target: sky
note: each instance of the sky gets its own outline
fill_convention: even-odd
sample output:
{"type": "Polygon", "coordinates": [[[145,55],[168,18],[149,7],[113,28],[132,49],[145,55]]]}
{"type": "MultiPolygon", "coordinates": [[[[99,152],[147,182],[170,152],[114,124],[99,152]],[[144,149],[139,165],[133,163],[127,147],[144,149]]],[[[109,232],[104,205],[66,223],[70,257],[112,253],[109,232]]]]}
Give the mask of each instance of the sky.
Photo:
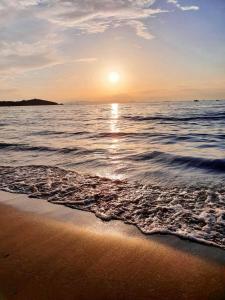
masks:
{"type": "Polygon", "coordinates": [[[83,101],[111,102],[210,99],[225,99],[225,0],[219,0],[38,0],[0,0],[0,100],[6,100],[39,98],[71,103],[83,101]],[[116,74],[116,80],[112,81],[112,74],[116,74]]]}

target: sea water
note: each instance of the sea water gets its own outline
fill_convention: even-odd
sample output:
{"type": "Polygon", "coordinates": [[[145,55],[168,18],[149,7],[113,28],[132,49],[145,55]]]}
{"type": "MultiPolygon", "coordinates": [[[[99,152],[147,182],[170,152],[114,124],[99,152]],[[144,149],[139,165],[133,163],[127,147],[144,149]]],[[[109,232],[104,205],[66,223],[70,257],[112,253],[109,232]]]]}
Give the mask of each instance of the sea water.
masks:
{"type": "Polygon", "coordinates": [[[13,192],[26,193],[33,197],[46,199],[51,202],[94,212],[99,217],[105,220],[118,219],[137,226],[145,233],[171,233],[183,237],[219,246],[225,249],[225,101],[208,101],[190,102],[171,102],[128,104],[81,104],[58,106],[20,107],[0,108],[0,189],[13,192]]]}

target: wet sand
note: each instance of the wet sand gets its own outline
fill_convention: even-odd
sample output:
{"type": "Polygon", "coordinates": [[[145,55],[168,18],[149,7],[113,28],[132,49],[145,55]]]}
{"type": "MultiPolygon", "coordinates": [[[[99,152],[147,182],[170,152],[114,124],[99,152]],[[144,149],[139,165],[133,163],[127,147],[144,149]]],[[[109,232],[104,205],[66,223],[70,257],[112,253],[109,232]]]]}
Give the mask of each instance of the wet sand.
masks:
{"type": "Polygon", "coordinates": [[[24,196],[0,192],[0,299],[114,299],[174,299],[202,300],[206,299],[225,300],[225,251],[219,249],[186,241],[170,236],[143,236],[136,228],[117,222],[103,222],[91,214],[51,204],[41,200],[28,199],[24,196]]]}

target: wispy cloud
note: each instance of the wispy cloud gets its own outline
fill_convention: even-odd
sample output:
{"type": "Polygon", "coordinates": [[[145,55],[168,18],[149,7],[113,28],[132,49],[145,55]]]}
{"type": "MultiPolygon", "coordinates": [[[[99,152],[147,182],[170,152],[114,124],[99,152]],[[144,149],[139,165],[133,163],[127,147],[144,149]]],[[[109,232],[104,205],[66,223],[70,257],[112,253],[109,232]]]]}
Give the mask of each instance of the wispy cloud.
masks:
{"type": "Polygon", "coordinates": [[[25,43],[21,41],[14,42],[10,41],[0,41],[0,74],[8,76],[9,73],[13,73],[15,74],[19,72],[24,71],[51,66],[57,64],[61,61],[53,47],[51,45],[50,41],[48,45],[48,41],[43,39],[44,40],[36,42],[30,43],[25,43]]]}
{"type": "Polygon", "coordinates": [[[199,10],[199,6],[194,5],[184,6],[180,4],[178,0],[168,0],[167,2],[175,5],[175,6],[183,11],[188,11],[195,10],[193,11],[199,10]]]}
{"type": "Polygon", "coordinates": [[[104,1],[98,0],[58,0],[53,2],[49,1],[48,9],[42,12],[42,17],[46,18],[51,22],[67,27],[74,27],[85,33],[92,33],[103,32],[109,28],[117,27],[127,25],[135,29],[136,34],[145,38],[151,36],[146,34],[148,30],[144,24],[145,19],[160,13],[165,12],[165,10],[158,8],[154,8],[152,7],[156,0],[123,0],[119,1],[109,0],[104,1]]]}
{"type": "MultiPolygon", "coordinates": [[[[61,0],[0,0],[0,70],[1,74],[9,72],[16,72],[48,67],[56,64],[60,64],[67,61],[62,50],[65,37],[64,34],[70,28],[74,28],[80,34],[95,34],[104,32],[109,29],[127,27],[132,29],[136,35],[147,40],[153,39],[154,35],[149,28],[149,19],[163,13],[168,12],[160,5],[161,1],[157,0],[61,0]]],[[[176,0],[164,0],[184,11],[191,10],[197,10],[198,6],[183,6],[176,0]]],[[[97,59],[90,57],[84,58],[76,58],[76,52],[71,61],[91,63],[97,59]]]]}
{"type": "Polygon", "coordinates": [[[94,33],[103,32],[109,28],[127,25],[135,29],[136,34],[148,39],[152,33],[147,34],[148,29],[143,22],[150,17],[166,11],[160,8],[153,8],[153,4],[157,2],[156,0],[122,0],[118,1],[110,0],[53,0],[20,0],[16,1],[12,0],[0,0],[0,16],[15,17],[32,15],[35,18],[41,18],[51,23],[57,24],[64,27],[74,27],[83,32],[90,33],[94,33]]]}
{"type": "Polygon", "coordinates": [[[137,35],[145,39],[149,40],[154,38],[154,35],[151,33],[150,32],[147,27],[143,22],[136,20],[132,20],[126,23],[128,24],[128,25],[134,28],[135,31],[137,35]]]}
{"type": "Polygon", "coordinates": [[[73,60],[73,62],[82,63],[92,63],[97,61],[97,58],[92,57],[88,57],[86,58],[81,58],[73,60]]]}

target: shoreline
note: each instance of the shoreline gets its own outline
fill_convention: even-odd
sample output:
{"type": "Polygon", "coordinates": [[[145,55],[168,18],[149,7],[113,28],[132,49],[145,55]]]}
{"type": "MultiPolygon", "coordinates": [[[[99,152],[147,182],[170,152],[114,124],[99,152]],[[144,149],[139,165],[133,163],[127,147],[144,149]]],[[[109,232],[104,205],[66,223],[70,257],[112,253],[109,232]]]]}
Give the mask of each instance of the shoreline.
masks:
{"type": "MultiPolygon", "coordinates": [[[[154,239],[163,243],[172,245],[171,240],[176,244],[175,248],[182,246],[183,243],[192,245],[189,249],[196,248],[203,246],[206,249],[216,249],[223,254],[225,249],[212,242],[212,243],[201,240],[183,236],[184,235],[175,234],[168,232],[156,232],[148,234],[142,231],[137,225],[118,219],[105,220],[99,217],[93,212],[80,208],[74,208],[58,203],[52,203],[45,199],[35,198],[30,197],[26,194],[7,192],[0,189],[0,203],[13,206],[13,207],[22,211],[29,212],[45,216],[54,220],[62,222],[67,222],[87,228],[93,228],[94,223],[94,228],[101,232],[105,230],[108,235],[112,230],[118,234],[122,234],[126,233],[128,236],[137,237],[144,239],[154,239]]],[[[212,251],[207,251],[205,252],[209,253],[212,251]]]]}
{"type": "Polygon", "coordinates": [[[112,220],[104,220],[96,216],[95,213],[81,209],[68,207],[62,204],[51,203],[44,199],[34,198],[29,198],[29,196],[25,194],[7,192],[0,190],[0,204],[11,206],[20,211],[35,214],[52,220],[70,224],[70,225],[77,226],[84,229],[93,230],[99,233],[118,235],[124,237],[139,238],[145,240],[155,241],[172,247],[190,252],[190,253],[199,254],[199,257],[204,251],[204,258],[211,260],[218,260],[225,265],[225,256],[222,260],[224,253],[224,249],[216,245],[194,240],[170,233],[159,233],[147,234],[141,231],[140,228],[135,225],[123,222],[122,220],[110,219],[112,220]],[[219,255],[214,256],[215,253],[219,255]]]}
{"type": "Polygon", "coordinates": [[[23,195],[0,192],[0,257],[1,261],[0,280],[0,294],[7,299],[155,299],[202,299],[224,299],[225,291],[225,263],[224,250],[184,240],[171,236],[146,236],[133,226],[124,224],[119,221],[104,222],[97,218],[93,214],[49,203],[44,200],[31,199],[23,195]]]}
{"type": "Polygon", "coordinates": [[[16,168],[2,165],[0,169],[1,175],[1,184],[0,189],[17,193],[23,193],[27,195],[31,198],[44,199],[50,203],[63,205],[75,209],[91,212],[104,221],[119,220],[125,223],[134,225],[144,234],[169,234],[185,239],[212,246],[216,246],[225,249],[224,230],[224,199],[224,192],[222,187],[215,190],[212,188],[188,186],[185,188],[182,186],[163,187],[155,185],[144,185],[141,183],[123,180],[118,180],[80,173],[72,170],[63,169],[59,167],[41,165],[17,166],[16,168]],[[214,221],[210,222],[213,217],[214,221]]]}

